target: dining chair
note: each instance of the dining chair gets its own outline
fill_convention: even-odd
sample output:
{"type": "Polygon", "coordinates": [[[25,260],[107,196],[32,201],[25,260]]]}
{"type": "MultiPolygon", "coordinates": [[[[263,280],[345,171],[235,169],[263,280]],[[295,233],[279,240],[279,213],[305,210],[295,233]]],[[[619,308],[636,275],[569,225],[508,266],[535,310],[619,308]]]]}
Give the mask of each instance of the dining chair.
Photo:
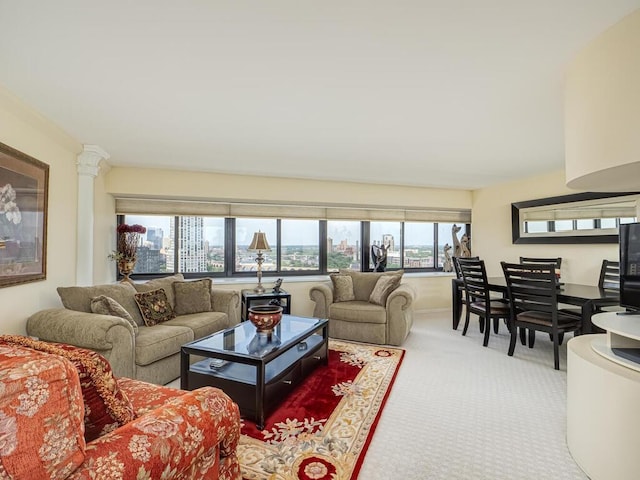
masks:
{"type": "Polygon", "coordinates": [[[488,346],[491,327],[491,319],[494,319],[494,332],[498,334],[499,319],[508,319],[510,314],[509,304],[506,300],[499,298],[491,298],[490,291],[484,261],[479,259],[463,258],[459,258],[458,262],[463,281],[466,303],[466,309],[465,322],[462,335],[466,335],[469,324],[471,313],[478,315],[481,325],[483,324],[484,334],[483,346],[488,346]]]}
{"type": "Polygon", "coordinates": [[[556,268],[560,270],[562,262],[562,257],[552,258],[525,257],[520,256],[520,263],[539,264],[555,264],[556,268]]]}
{"type": "Polygon", "coordinates": [[[548,332],[552,340],[554,352],[554,369],[559,370],[559,348],[561,335],[567,332],[581,333],[581,316],[561,311],[558,307],[557,295],[558,289],[555,273],[555,268],[553,264],[536,264],[532,263],[516,264],[501,262],[507,285],[508,298],[510,303],[510,316],[509,320],[511,336],[508,355],[513,356],[516,344],[517,330],[524,328],[531,332],[540,331],[548,332]]]}
{"type": "MultiPolygon", "coordinates": [[[[459,289],[461,293],[462,299],[462,306],[464,306],[466,311],[467,305],[466,301],[466,297],[464,294],[464,287],[462,275],[460,269],[458,262],[459,257],[453,256],[452,261],[454,269],[455,274],[457,279],[460,280],[459,289]]],[[[484,328],[484,323],[480,321],[480,331],[483,332],[484,328]]],[[[469,258],[478,260],[480,258],[476,256],[469,258]]],[[[457,331],[457,325],[456,328],[457,331]]]]}
{"type": "Polygon", "coordinates": [[[602,262],[599,278],[598,285],[601,289],[608,290],[613,290],[620,291],[620,263],[617,261],[612,261],[604,259],[602,262]]]}

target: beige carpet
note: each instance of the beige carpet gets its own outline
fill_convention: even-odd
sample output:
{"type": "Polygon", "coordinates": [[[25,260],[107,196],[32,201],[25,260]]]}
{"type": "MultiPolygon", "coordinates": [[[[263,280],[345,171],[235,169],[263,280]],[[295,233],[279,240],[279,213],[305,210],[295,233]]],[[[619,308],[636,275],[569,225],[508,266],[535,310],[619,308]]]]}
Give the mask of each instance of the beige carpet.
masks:
{"type": "MultiPolygon", "coordinates": [[[[466,337],[461,336],[462,325],[458,331],[451,330],[451,311],[431,311],[417,313],[410,335],[402,346],[406,353],[358,477],[362,480],[584,480],[588,478],[573,461],[566,445],[566,344],[561,347],[561,371],[554,371],[552,343],[541,334],[532,350],[518,343],[513,357],[507,357],[509,337],[503,324],[498,336],[492,334],[488,348],[484,348],[476,317],[472,317],[472,322],[466,337]]],[[[171,384],[179,388],[179,380],[171,384]]]]}
{"type": "Polygon", "coordinates": [[[473,317],[466,338],[461,335],[462,325],[458,331],[451,330],[451,311],[422,312],[417,316],[411,333],[403,346],[406,350],[405,358],[365,459],[359,478],[365,480],[401,479],[496,480],[588,479],[570,456],[566,443],[566,342],[561,349],[561,371],[554,371],[552,345],[548,338],[539,334],[533,350],[518,343],[513,357],[507,356],[509,338],[505,326],[501,326],[499,335],[492,334],[488,348],[482,347],[482,336],[479,331],[477,317],[473,317]]]}

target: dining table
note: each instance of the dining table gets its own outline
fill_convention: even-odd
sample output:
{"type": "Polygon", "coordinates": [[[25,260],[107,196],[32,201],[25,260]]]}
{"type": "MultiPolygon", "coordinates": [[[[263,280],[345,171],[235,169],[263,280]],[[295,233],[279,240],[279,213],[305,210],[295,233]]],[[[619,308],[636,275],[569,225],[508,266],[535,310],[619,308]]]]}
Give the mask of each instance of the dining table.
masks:
{"type": "MultiPolygon", "coordinates": [[[[591,318],[598,307],[614,306],[619,304],[619,291],[610,289],[603,289],[596,285],[588,285],[573,283],[562,283],[558,285],[557,303],[581,307],[582,334],[594,333],[598,329],[591,323],[591,318]]],[[[452,278],[452,326],[454,330],[458,327],[462,315],[463,295],[463,280],[459,278],[452,278]]],[[[500,293],[505,297],[507,296],[507,286],[506,279],[502,276],[496,276],[487,278],[490,290],[500,293]]]]}

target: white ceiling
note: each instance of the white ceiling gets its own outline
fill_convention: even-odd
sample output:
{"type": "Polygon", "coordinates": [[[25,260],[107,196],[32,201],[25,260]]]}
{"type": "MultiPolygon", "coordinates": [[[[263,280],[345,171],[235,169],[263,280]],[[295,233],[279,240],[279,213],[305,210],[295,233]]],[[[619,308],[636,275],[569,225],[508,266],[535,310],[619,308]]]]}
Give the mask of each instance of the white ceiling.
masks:
{"type": "Polygon", "coordinates": [[[563,168],[563,74],[572,57],[595,36],[640,6],[640,0],[384,0],[194,1],[0,0],[0,84],[84,144],[97,144],[111,154],[110,164],[408,185],[474,188],[563,168]]]}

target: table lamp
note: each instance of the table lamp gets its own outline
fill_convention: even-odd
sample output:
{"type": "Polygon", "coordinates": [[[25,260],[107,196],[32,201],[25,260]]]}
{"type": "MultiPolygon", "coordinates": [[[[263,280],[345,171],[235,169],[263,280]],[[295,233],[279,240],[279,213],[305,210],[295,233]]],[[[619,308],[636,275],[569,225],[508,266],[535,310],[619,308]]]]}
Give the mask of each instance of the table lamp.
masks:
{"type": "Polygon", "coordinates": [[[271,249],[266,238],[266,233],[259,231],[255,232],[251,243],[249,247],[248,246],[248,251],[253,251],[257,252],[256,260],[258,267],[257,271],[258,285],[253,289],[257,293],[264,293],[265,290],[261,283],[262,277],[262,264],[264,261],[262,252],[267,251],[271,251],[271,249]]]}

